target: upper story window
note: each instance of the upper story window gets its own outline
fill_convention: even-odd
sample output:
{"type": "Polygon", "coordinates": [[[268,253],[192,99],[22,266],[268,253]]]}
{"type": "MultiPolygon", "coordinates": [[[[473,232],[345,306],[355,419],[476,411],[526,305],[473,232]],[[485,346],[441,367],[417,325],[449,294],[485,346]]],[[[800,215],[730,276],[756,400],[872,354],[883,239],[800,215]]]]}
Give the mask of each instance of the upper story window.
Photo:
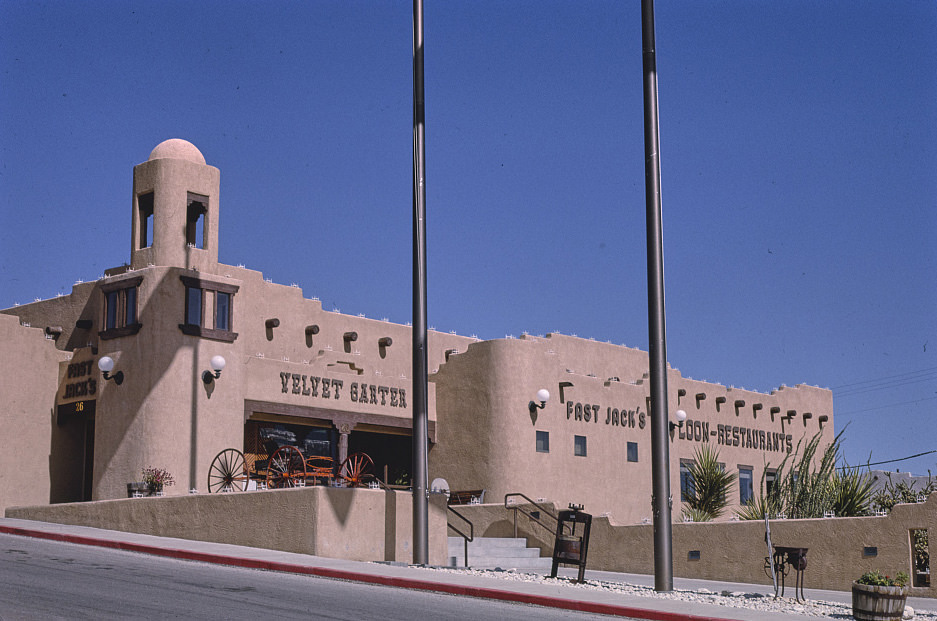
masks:
{"type": "Polygon", "coordinates": [[[214,282],[186,276],[179,276],[185,288],[184,323],[178,325],[184,334],[231,342],[239,336],[233,330],[233,299],[239,288],[235,285],[214,282]]]}
{"type": "Polygon", "coordinates": [[[138,276],[101,285],[101,290],[104,296],[103,313],[103,330],[98,333],[103,340],[136,334],[143,325],[138,322],[137,309],[137,298],[138,288],[144,277],[138,276]]]}
{"type": "Polygon", "coordinates": [[[204,225],[208,207],[208,197],[190,192],[187,195],[187,210],[186,241],[187,245],[199,248],[204,248],[204,225]]]}
{"type": "Polygon", "coordinates": [[[582,436],[576,435],[574,438],[574,456],[587,456],[587,447],[586,436],[582,436]]]}
{"type": "Polygon", "coordinates": [[[149,192],[138,196],[138,204],[140,223],[140,233],[139,248],[145,248],[153,246],[153,225],[154,203],[154,192],[149,192]]]}
{"type": "Polygon", "coordinates": [[[638,444],[635,442],[627,442],[627,462],[638,462],[638,444]]]}
{"type": "Polygon", "coordinates": [[[536,431],[536,452],[545,453],[549,453],[549,432],[545,431],[536,431]]]}

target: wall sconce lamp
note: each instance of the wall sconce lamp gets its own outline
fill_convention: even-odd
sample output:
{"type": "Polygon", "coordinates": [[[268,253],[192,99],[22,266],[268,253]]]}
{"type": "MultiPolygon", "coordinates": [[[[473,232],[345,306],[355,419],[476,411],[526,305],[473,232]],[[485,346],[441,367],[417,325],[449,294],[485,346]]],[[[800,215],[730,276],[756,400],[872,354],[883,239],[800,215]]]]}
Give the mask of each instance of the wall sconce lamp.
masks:
{"type": "Polygon", "coordinates": [[[536,397],[539,402],[539,404],[533,400],[529,402],[529,409],[532,414],[538,409],[543,409],[550,397],[549,391],[545,389],[540,389],[537,393],[536,397]]]}
{"type": "Polygon", "coordinates": [[[347,342],[353,342],[357,341],[358,336],[357,332],[353,331],[343,333],[343,340],[347,342]]]}
{"type": "Polygon", "coordinates": [[[125,376],[121,370],[112,376],[110,373],[114,367],[114,360],[108,356],[103,356],[98,361],[98,368],[102,371],[104,381],[113,380],[116,385],[121,385],[125,376]]]}
{"type": "Polygon", "coordinates": [[[393,342],[391,337],[381,337],[378,341],[379,346],[382,347],[389,347],[391,346],[393,342]]]}
{"type": "Polygon", "coordinates": [[[226,361],[221,355],[215,355],[210,361],[211,371],[207,370],[202,373],[202,380],[204,384],[211,384],[215,379],[220,378],[221,373],[226,365],[226,361]]]}
{"type": "Polygon", "coordinates": [[[676,428],[682,428],[687,416],[686,412],[683,410],[678,410],[674,413],[677,420],[675,424],[673,421],[669,422],[669,427],[672,433],[676,428]]]}
{"type": "Polygon", "coordinates": [[[265,326],[267,329],[271,329],[279,327],[281,321],[277,318],[270,318],[265,321],[265,326]]]}

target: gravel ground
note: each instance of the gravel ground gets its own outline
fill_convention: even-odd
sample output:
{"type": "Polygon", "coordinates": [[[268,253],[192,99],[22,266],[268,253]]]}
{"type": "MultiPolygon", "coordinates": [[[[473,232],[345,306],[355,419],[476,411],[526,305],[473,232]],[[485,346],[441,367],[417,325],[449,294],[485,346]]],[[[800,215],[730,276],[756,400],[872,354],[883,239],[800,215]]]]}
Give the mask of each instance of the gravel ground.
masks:
{"type": "MultiPolygon", "coordinates": [[[[671,592],[656,592],[653,587],[587,579],[581,584],[573,582],[566,578],[550,578],[536,574],[513,571],[470,569],[424,568],[428,571],[467,574],[493,578],[509,581],[547,584],[561,582],[572,589],[595,590],[652,598],[660,598],[771,612],[800,614],[821,618],[852,619],[852,605],[840,603],[809,600],[803,604],[797,603],[792,597],[777,598],[759,593],[732,592],[728,591],[716,592],[705,589],[691,590],[675,589],[671,592]]],[[[915,609],[913,619],[918,620],[937,620],[937,612],[915,609]]],[[[910,610],[906,607],[906,620],[910,610]]]]}

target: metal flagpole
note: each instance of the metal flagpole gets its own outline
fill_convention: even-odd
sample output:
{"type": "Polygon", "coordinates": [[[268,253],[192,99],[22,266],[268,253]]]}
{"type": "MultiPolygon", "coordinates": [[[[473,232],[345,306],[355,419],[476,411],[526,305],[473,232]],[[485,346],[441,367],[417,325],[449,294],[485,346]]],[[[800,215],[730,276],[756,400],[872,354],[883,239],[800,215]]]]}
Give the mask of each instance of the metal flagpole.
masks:
{"type": "Polygon", "coordinates": [[[642,20],[645,156],[648,296],[651,417],[652,502],[654,537],[655,591],[673,591],[672,537],[669,450],[665,322],[659,144],[658,101],[653,0],[642,0],[642,20]]]}
{"type": "Polygon", "coordinates": [[[427,316],[425,194],[425,126],[423,66],[423,0],[413,0],[413,214],[413,311],[412,334],[413,370],[412,402],[413,408],[412,440],[413,444],[413,564],[428,564],[428,408],[427,316]]]}

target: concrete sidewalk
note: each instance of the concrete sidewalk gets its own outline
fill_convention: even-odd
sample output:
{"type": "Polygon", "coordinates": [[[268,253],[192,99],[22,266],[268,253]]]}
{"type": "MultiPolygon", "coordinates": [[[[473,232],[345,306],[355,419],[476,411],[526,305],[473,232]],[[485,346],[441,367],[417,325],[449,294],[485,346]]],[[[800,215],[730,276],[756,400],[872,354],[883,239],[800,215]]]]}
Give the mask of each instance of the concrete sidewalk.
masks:
{"type": "MultiPolygon", "coordinates": [[[[702,621],[706,620],[769,621],[817,619],[814,615],[799,614],[794,603],[779,612],[734,607],[717,603],[673,599],[647,588],[641,593],[625,593],[593,584],[587,587],[563,580],[527,581],[523,575],[510,572],[479,572],[452,569],[444,571],[425,567],[350,561],[231,545],[161,537],[101,529],[4,518],[0,518],[0,533],[34,537],[77,544],[104,547],[181,559],[302,574],[413,589],[526,603],[593,613],[665,621],[702,621]]],[[[674,578],[674,589],[680,591],[705,589],[716,594],[724,591],[773,595],[772,586],[741,584],[674,578]]],[[[593,583],[623,584],[653,587],[653,576],[613,573],[586,570],[586,582],[593,583]]],[[[851,604],[851,593],[805,589],[808,600],[851,604]]],[[[916,609],[937,610],[937,599],[909,598],[908,605],[916,609]]],[[[572,570],[564,570],[563,577],[576,576],[572,570]]]]}

